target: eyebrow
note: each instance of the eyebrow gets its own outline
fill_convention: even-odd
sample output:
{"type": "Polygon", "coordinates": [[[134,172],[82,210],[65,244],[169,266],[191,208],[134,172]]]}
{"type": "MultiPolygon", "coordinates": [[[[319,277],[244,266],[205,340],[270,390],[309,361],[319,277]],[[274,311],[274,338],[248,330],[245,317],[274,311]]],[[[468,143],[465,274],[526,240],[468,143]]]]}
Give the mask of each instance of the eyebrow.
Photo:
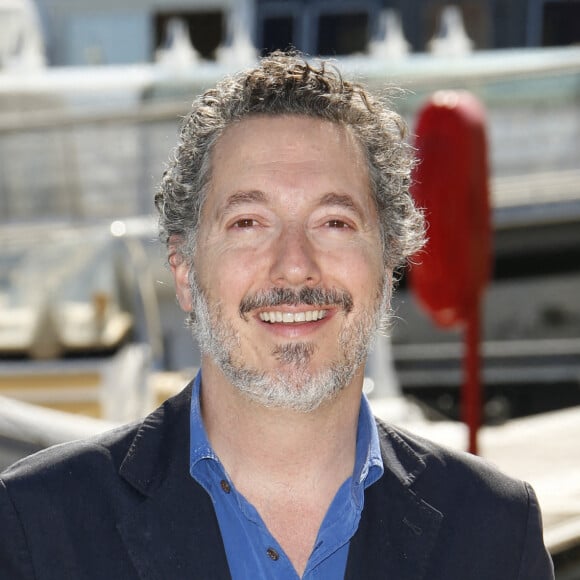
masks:
{"type": "Polygon", "coordinates": [[[319,206],[338,206],[348,210],[353,211],[362,217],[363,213],[360,207],[353,199],[350,195],[346,194],[342,194],[331,192],[324,195],[319,202],[319,206]]]}
{"type": "Polygon", "coordinates": [[[259,190],[251,190],[247,191],[237,191],[227,198],[221,210],[224,213],[239,205],[246,203],[263,203],[266,201],[266,197],[265,193],[259,190]]]}
{"type": "MultiPolygon", "coordinates": [[[[247,191],[237,191],[227,198],[221,209],[220,213],[224,214],[231,210],[237,206],[247,203],[265,203],[268,199],[266,194],[259,190],[249,190],[247,191]]],[[[350,195],[330,192],[323,195],[318,204],[319,207],[330,206],[337,206],[354,212],[361,216],[363,215],[363,211],[350,195]]]]}

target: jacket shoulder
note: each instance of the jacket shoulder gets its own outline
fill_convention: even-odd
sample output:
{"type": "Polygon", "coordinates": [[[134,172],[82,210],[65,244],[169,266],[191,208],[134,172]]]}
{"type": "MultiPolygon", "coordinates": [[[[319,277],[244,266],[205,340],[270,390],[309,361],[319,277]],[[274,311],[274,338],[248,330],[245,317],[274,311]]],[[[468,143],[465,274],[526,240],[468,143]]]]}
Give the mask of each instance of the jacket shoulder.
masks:
{"type": "Polygon", "coordinates": [[[131,459],[136,448],[144,447],[146,452],[154,451],[152,447],[165,444],[168,428],[175,428],[177,415],[186,416],[190,390],[186,388],[182,392],[163,403],[160,407],[144,418],[85,439],[55,445],[24,458],[11,465],[0,474],[0,479],[10,486],[23,479],[30,483],[37,478],[55,479],[60,475],[65,476],[80,470],[85,470],[88,475],[94,470],[100,482],[108,470],[117,474],[125,461],[131,459]]]}
{"type": "Polygon", "coordinates": [[[191,504],[204,500],[201,489],[192,484],[183,466],[187,461],[188,389],[140,421],[120,427],[91,438],[52,447],[16,463],[0,474],[0,571],[9,570],[9,578],[136,578],[134,562],[125,545],[124,540],[136,541],[131,532],[133,518],[139,519],[144,526],[144,514],[151,515],[150,525],[164,518],[161,504],[178,513],[185,511],[179,498],[188,496],[191,504]]]}
{"type": "Polygon", "coordinates": [[[486,460],[470,454],[450,449],[399,428],[377,421],[385,466],[385,482],[374,491],[374,506],[389,505],[393,509],[393,490],[406,490],[397,497],[412,497],[414,502],[431,512],[439,514],[441,521],[430,564],[429,578],[535,578],[543,580],[553,579],[552,562],[543,542],[541,511],[534,491],[528,483],[506,475],[486,460]],[[489,559],[489,554],[494,554],[494,559],[489,559]]]}
{"type": "MultiPolygon", "coordinates": [[[[402,466],[401,472],[407,474],[408,482],[420,487],[424,487],[434,494],[442,493],[447,496],[454,487],[461,488],[463,495],[472,487],[482,501],[487,494],[497,499],[509,498],[527,501],[528,490],[525,483],[502,472],[495,465],[483,458],[469,453],[449,448],[424,438],[401,428],[392,426],[377,420],[383,451],[390,450],[387,454],[393,455],[402,466]],[[423,479],[427,480],[428,484],[422,484],[423,479]]],[[[392,461],[392,456],[388,461],[392,461]]]]}

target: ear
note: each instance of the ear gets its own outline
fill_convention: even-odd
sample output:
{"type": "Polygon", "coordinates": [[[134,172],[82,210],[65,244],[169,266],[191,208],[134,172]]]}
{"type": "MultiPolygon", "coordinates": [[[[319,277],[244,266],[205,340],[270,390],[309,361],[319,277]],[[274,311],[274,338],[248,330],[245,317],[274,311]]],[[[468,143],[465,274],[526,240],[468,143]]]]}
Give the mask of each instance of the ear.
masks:
{"type": "Polygon", "coordinates": [[[175,287],[177,300],[182,310],[186,312],[191,312],[193,307],[192,304],[190,287],[189,282],[189,275],[190,267],[188,263],[184,258],[179,249],[180,245],[177,239],[171,238],[168,246],[169,254],[168,259],[170,268],[173,276],[175,287]]]}

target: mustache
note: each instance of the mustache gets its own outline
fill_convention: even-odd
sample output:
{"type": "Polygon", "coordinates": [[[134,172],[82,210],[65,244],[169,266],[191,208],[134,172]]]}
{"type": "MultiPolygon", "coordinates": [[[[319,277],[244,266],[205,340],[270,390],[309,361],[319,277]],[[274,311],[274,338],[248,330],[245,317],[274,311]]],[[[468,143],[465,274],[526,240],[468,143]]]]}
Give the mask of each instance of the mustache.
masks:
{"type": "Polygon", "coordinates": [[[288,288],[273,288],[269,290],[261,291],[254,294],[245,296],[240,304],[239,313],[243,317],[252,310],[270,307],[275,307],[284,305],[291,306],[307,305],[310,306],[337,306],[349,314],[353,308],[353,299],[351,294],[343,290],[305,287],[299,290],[288,288]]]}

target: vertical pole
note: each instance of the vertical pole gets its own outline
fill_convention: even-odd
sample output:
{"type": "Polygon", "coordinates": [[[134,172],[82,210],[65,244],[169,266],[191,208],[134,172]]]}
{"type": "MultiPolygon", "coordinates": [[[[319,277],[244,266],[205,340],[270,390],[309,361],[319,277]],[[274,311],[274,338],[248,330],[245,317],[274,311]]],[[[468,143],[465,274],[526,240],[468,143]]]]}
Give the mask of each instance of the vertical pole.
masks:
{"type": "Polygon", "coordinates": [[[462,419],[468,428],[468,451],[473,454],[478,454],[478,433],[482,419],[482,400],[480,372],[480,301],[478,296],[470,310],[466,323],[464,365],[464,379],[462,391],[462,419]]]}

